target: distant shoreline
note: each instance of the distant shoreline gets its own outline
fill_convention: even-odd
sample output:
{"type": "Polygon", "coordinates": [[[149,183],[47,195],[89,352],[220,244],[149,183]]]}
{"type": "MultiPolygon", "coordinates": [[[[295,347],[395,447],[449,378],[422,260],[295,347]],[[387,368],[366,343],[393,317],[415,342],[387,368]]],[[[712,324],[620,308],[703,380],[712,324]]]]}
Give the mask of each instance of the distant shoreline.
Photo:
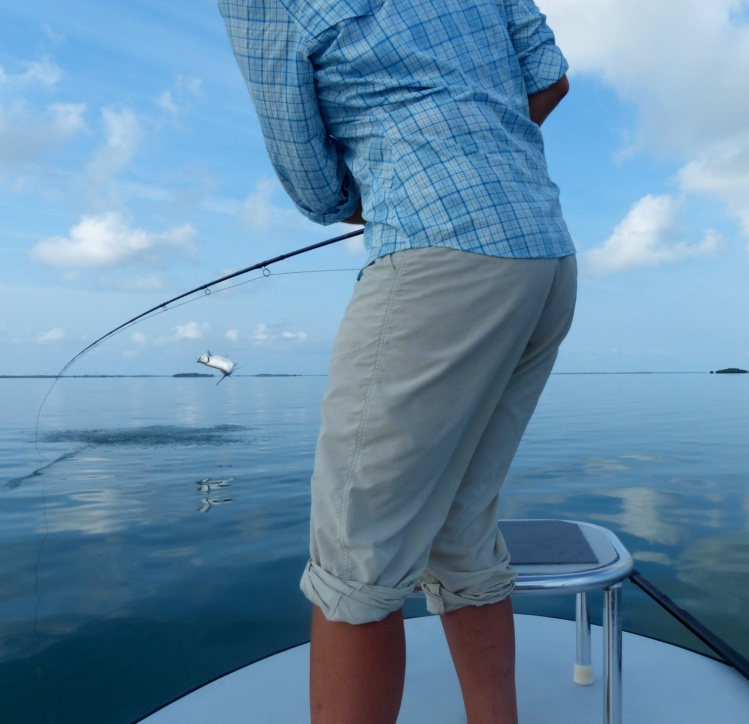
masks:
{"type": "MultiPolygon", "coordinates": [[[[159,378],[170,379],[174,378],[181,379],[203,378],[214,379],[219,375],[203,374],[179,373],[177,374],[138,374],[104,375],[91,374],[85,375],[0,375],[0,379],[109,379],[132,378],[159,378]]],[[[259,373],[257,374],[232,375],[232,378],[241,377],[246,377],[265,378],[272,377],[276,378],[301,377],[315,377],[328,376],[323,374],[259,373]]]]}
{"type": "MultiPolygon", "coordinates": [[[[109,375],[105,374],[65,375],[61,376],[53,375],[14,375],[0,374],[0,379],[112,379],[127,378],[202,379],[216,379],[218,375],[195,373],[179,373],[175,374],[131,374],[109,375]]],[[[668,375],[681,374],[690,375],[715,374],[715,371],[632,371],[610,372],[592,371],[570,372],[552,372],[552,375],[566,376],[577,375],[668,375]]],[[[325,377],[328,374],[282,373],[260,373],[256,374],[233,374],[232,378],[240,377],[259,378],[325,377]]]]}

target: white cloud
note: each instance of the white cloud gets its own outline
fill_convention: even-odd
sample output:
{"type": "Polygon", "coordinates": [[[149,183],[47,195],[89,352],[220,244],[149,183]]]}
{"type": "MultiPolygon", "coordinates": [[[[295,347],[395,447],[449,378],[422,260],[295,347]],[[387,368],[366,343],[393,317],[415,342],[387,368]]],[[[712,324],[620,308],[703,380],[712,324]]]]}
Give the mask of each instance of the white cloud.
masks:
{"type": "Polygon", "coordinates": [[[210,325],[206,323],[202,324],[192,321],[182,325],[178,325],[175,329],[175,334],[170,338],[174,341],[185,339],[194,340],[202,338],[204,333],[210,329],[210,325]]]}
{"type": "Polygon", "coordinates": [[[141,124],[135,113],[128,109],[117,111],[106,108],[101,111],[105,135],[105,142],[95,151],[87,169],[91,185],[95,187],[101,186],[120,171],[133,157],[143,136],[141,124]]]}
{"type": "Polygon", "coordinates": [[[271,198],[275,191],[279,189],[280,185],[275,179],[263,178],[258,181],[254,191],[249,194],[243,203],[239,213],[239,219],[241,223],[252,231],[258,233],[263,233],[268,229],[275,214],[280,213],[272,207],[271,198]]]}
{"type": "Polygon", "coordinates": [[[58,83],[61,79],[63,75],[62,70],[48,58],[43,58],[42,60],[36,61],[27,61],[20,64],[24,69],[21,73],[11,74],[7,73],[4,68],[0,65],[0,85],[14,85],[18,86],[33,85],[41,85],[46,87],[50,87],[58,83]]]}
{"type": "Polygon", "coordinates": [[[54,29],[48,24],[45,23],[41,25],[41,29],[46,38],[56,44],[62,43],[66,40],[65,36],[60,33],[54,29]]]}
{"type": "Polygon", "coordinates": [[[179,76],[173,89],[166,89],[159,94],[155,102],[157,106],[171,115],[177,115],[184,107],[189,106],[193,99],[201,97],[203,92],[202,86],[203,82],[201,78],[187,78],[179,76]]]}
{"type": "MultiPolygon", "coordinates": [[[[241,202],[234,198],[206,196],[202,201],[202,208],[214,213],[236,217],[237,227],[259,237],[269,243],[282,243],[286,249],[293,239],[315,239],[319,234],[320,227],[307,219],[297,211],[275,176],[265,176],[256,181],[254,188],[241,202]]],[[[342,242],[341,247],[351,258],[365,258],[366,253],[360,236],[342,242]]],[[[331,235],[339,235],[352,231],[353,226],[340,224],[329,228],[331,235]]]]}
{"type": "Polygon", "coordinates": [[[270,338],[267,324],[261,322],[258,326],[253,334],[254,340],[258,343],[262,343],[267,342],[270,338]]]}
{"type": "Polygon", "coordinates": [[[678,216],[683,203],[668,195],[657,196],[647,195],[632,206],[627,215],[617,226],[609,239],[600,247],[587,252],[584,257],[591,273],[601,276],[641,267],[650,267],[710,254],[718,248],[718,235],[710,230],[699,244],[683,242],[684,229],[678,216]]]}
{"type": "Polygon", "coordinates": [[[52,104],[43,111],[39,112],[33,110],[24,102],[16,102],[6,107],[0,107],[0,171],[33,163],[54,152],[77,133],[85,129],[84,115],[86,108],[85,104],[52,104]]]}
{"type": "Polygon", "coordinates": [[[65,332],[61,327],[56,327],[42,334],[37,338],[37,342],[44,344],[56,342],[62,340],[65,336],[65,332]]]}
{"type": "Polygon", "coordinates": [[[18,77],[18,81],[22,83],[37,83],[49,87],[54,85],[59,82],[63,75],[62,70],[48,59],[42,59],[44,60],[25,63],[26,70],[18,77]]]}
{"type": "Polygon", "coordinates": [[[236,329],[231,329],[226,331],[225,335],[226,339],[230,341],[235,342],[239,339],[239,333],[236,329]]]}
{"type": "MultiPolygon", "coordinates": [[[[40,103],[38,97],[47,99],[49,90],[63,78],[63,71],[49,59],[18,63],[19,70],[14,72],[0,66],[0,89],[3,93],[3,101],[0,105],[0,176],[38,162],[57,152],[59,148],[79,132],[85,129],[84,114],[86,106],[82,103],[40,103]]],[[[13,180],[22,184],[28,179],[28,171],[22,176],[13,180]]]]}
{"type": "Polygon", "coordinates": [[[94,216],[84,216],[80,222],[72,228],[69,237],[53,237],[39,241],[30,251],[31,258],[38,262],[52,266],[74,268],[109,268],[124,264],[140,266],[163,266],[165,262],[164,252],[194,253],[195,228],[187,224],[172,228],[163,232],[148,232],[142,229],[130,228],[120,214],[112,212],[94,216]]]}
{"type": "Polygon", "coordinates": [[[201,97],[203,92],[203,79],[199,77],[185,77],[179,76],[177,85],[178,89],[185,89],[191,94],[196,97],[201,97]]]}
{"type": "Polygon", "coordinates": [[[746,160],[749,156],[749,8],[748,0],[680,0],[677,6],[670,0],[541,0],[541,6],[557,36],[558,43],[570,61],[573,90],[575,73],[596,76],[637,109],[638,122],[631,151],[646,150],[667,154],[686,164],[677,177],[683,193],[708,195],[721,201],[730,215],[741,220],[744,233],[749,235],[749,194],[747,190],[746,160]]]}
{"type": "Polygon", "coordinates": [[[49,106],[48,113],[52,121],[55,128],[60,132],[66,135],[71,135],[75,132],[80,131],[85,129],[85,125],[83,115],[86,109],[86,104],[62,103],[56,103],[49,106]]]}
{"type": "Polygon", "coordinates": [[[701,152],[696,159],[685,165],[677,175],[677,180],[685,193],[694,193],[716,198],[724,203],[728,212],[740,221],[743,233],[749,237],[749,134],[744,138],[734,138],[721,143],[716,143],[701,152]]]}
{"type": "Polygon", "coordinates": [[[749,106],[749,24],[736,12],[747,5],[746,0],[680,0],[677,13],[672,0],[543,0],[541,4],[571,65],[571,73],[589,73],[601,78],[625,99],[635,104],[660,143],[680,147],[744,129],[749,106]]]}
{"type": "Polygon", "coordinates": [[[184,324],[173,326],[170,334],[151,338],[140,332],[134,332],[130,338],[131,342],[140,347],[142,347],[149,343],[157,347],[162,347],[175,343],[187,341],[192,342],[203,339],[211,330],[211,325],[206,322],[201,323],[194,321],[189,321],[184,324]]]}
{"type": "Polygon", "coordinates": [[[238,210],[234,204],[214,199],[210,201],[212,208],[217,211],[223,210],[236,215],[239,226],[255,234],[264,236],[268,239],[284,239],[287,244],[289,238],[299,237],[303,238],[319,227],[302,216],[294,207],[276,177],[265,176],[259,179],[255,184],[255,188],[245,199],[238,210]]]}
{"type": "Polygon", "coordinates": [[[170,90],[166,90],[159,94],[156,100],[156,105],[163,110],[164,110],[173,115],[178,113],[179,109],[170,90]]]}
{"type": "Polygon", "coordinates": [[[256,345],[261,346],[269,345],[274,346],[284,342],[302,342],[308,338],[308,333],[301,331],[294,331],[286,330],[278,332],[265,323],[260,323],[255,329],[251,336],[251,338],[256,345]]]}

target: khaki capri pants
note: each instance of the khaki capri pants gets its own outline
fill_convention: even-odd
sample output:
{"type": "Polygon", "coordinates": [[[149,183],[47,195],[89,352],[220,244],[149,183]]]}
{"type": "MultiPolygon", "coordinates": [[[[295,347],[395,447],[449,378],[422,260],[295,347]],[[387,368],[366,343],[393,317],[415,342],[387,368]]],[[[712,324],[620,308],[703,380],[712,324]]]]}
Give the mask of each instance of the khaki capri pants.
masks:
{"type": "Polygon", "coordinates": [[[310,560],[301,579],[302,591],[331,620],[355,624],[380,620],[399,608],[417,583],[423,587],[430,612],[443,614],[464,606],[496,603],[510,594],[515,576],[498,526],[500,488],[572,321],[576,292],[576,257],[544,259],[508,259],[443,248],[407,249],[375,260],[358,280],[334,345],[312,480],[310,560]]]}

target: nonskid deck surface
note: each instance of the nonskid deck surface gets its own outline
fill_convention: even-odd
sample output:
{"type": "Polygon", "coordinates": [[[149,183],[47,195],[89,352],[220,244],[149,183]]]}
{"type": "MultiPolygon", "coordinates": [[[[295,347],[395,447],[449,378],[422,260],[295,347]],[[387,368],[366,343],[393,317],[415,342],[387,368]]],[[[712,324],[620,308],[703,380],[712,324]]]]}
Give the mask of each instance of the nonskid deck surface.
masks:
{"type": "MultiPolygon", "coordinates": [[[[728,724],[749,721],[749,683],[731,668],[695,653],[625,632],[623,640],[623,719],[626,724],[728,724]]],[[[561,722],[600,724],[603,720],[603,701],[600,627],[593,627],[592,651],[597,680],[586,688],[572,683],[575,647],[575,622],[536,616],[516,615],[518,705],[520,722],[531,724],[557,724],[561,722]]],[[[149,724],[220,722],[224,724],[255,722],[262,724],[302,724],[309,721],[307,687],[309,646],[305,644],[234,672],[196,691],[143,720],[149,724]]],[[[406,621],[408,659],[406,685],[399,723],[464,724],[465,718],[459,688],[437,617],[433,616],[406,621]]]]}

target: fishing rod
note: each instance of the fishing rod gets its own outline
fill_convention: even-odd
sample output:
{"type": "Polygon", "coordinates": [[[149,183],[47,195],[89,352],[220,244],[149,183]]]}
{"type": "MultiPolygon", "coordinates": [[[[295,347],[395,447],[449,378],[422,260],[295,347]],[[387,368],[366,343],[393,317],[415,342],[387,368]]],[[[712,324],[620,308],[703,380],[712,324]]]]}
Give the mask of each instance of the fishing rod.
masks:
{"type": "Polygon", "coordinates": [[[363,234],[363,228],[319,242],[257,263],[199,286],[161,303],[121,324],[100,337],[80,351],[69,361],[57,375],[58,379],[81,357],[107,339],[151,314],[160,310],[165,311],[169,305],[202,291],[207,294],[211,293],[210,288],[221,283],[253,271],[262,269],[279,262],[325,246],[363,234]]]}
{"type": "Polygon", "coordinates": [[[254,271],[262,269],[265,275],[269,274],[267,267],[284,260],[363,234],[363,228],[322,241],[257,263],[199,286],[176,296],[155,306],[119,325],[100,337],[72,357],[55,377],[53,382],[42,401],[37,413],[35,432],[35,444],[37,452],[42,459],[46,460],[39,449],[38,442],[39,423],[42,410],[48,398],[58,381],[73,364],[88,352],[117,333],[154,313],[158,311],[166,311],[169,305],[202,291],[206,294],[211,294],[211,288],[221,283],[254,271]]]}
{"type": "MultiPolygon", "coordinates": [[[[42,401],[37,412],[35,431],[35,447],[40,457],[45,460],[38,446],[38,437],[41,412],[56,383],[75,362],[88,352],[118,332],[159,310],[165,311],[169,305],[202,291],[208,294],[213,286],[256,270],[262,269],[265,275],[267,267],[287,259],[363,234],[363,228],[316,243],[257,263],[199,286],[163,302],[117,326],[84,348],[69,361],[57,375],[42,401]]],[[[40,639],[37,627],[39,608],[41,601],[38,585],[38,570],[43,549],[49,534],[46,511],[46,495],[42,479],[41,491],[44,528],[44,532],[37,555],[37,559],[34,568],[34,587],[36,598],[36,609],[34,619],[34,634],[36,638],[36,649],[31,659],[36,660],[36,655],[40,647],[40,639]]],[[[44,468],[40,468],[31,475],[34,476],[40,474],[44,468]]],[[[53,462],[59,462],[64,456],[53,462]]]]}

